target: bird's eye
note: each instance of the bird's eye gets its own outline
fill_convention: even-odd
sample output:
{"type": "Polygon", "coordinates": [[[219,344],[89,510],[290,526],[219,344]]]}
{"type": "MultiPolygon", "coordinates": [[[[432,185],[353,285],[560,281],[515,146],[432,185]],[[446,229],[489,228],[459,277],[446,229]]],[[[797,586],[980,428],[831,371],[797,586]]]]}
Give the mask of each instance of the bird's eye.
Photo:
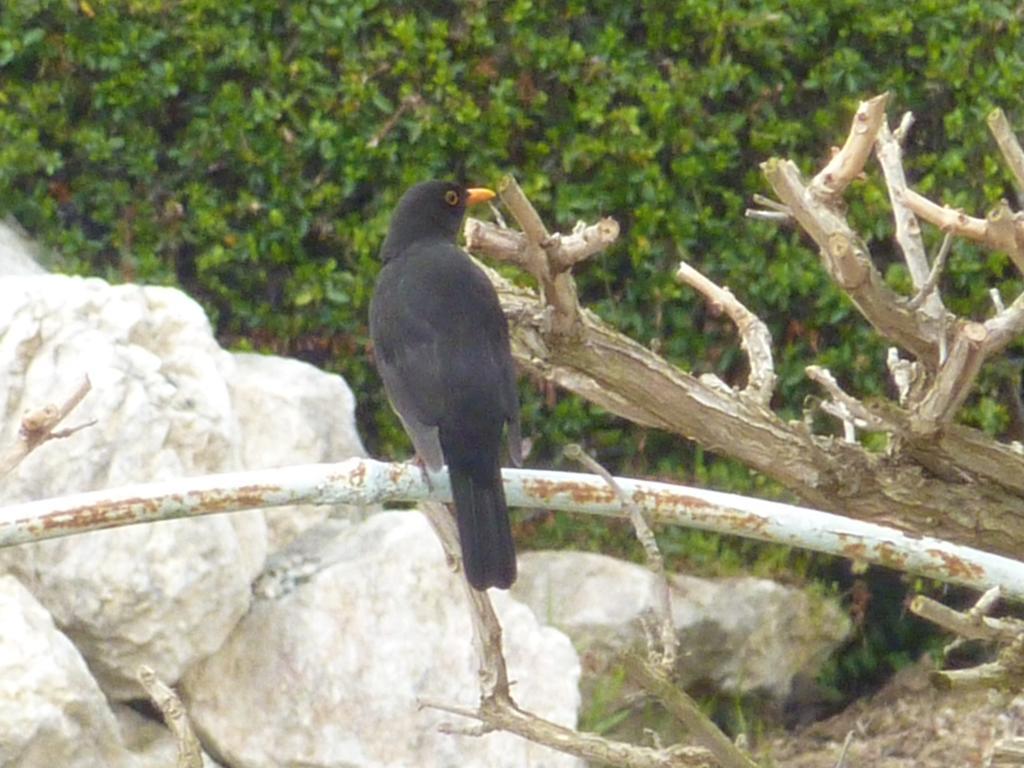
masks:
{"type": "Polygon", "coordinates": [[[459,195],[457,191],[453,190],[448,190],[445,194],[445,200],[448,205],[453,206],[458,205],[459,201],[459,195]]]}

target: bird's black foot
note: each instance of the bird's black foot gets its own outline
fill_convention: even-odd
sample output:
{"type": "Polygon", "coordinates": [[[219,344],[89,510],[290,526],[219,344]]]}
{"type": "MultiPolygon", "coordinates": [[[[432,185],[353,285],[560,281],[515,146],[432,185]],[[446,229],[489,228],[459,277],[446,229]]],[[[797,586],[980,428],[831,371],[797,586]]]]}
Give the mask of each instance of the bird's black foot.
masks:
{"type": "Polygon", "coordinates": [[[430,476],[430,472],[424,460],[417,454],[410,462],[410,463],[419,468],[423,479],[427,486],[429,491],[433,492],[434,488],[430,476]]]}

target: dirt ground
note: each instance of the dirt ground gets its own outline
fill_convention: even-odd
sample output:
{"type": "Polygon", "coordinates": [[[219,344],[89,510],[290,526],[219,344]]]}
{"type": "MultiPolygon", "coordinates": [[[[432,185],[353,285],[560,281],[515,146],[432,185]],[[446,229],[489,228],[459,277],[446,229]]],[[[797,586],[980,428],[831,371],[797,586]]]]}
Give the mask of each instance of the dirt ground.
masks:
{"type": "Polygon", "coordinates": [[[993,762],[993,750],[1000,740],[1024,736],[1024,695],[1012,696],[980,691],[937,691],[927,681],[932,665],[925,661],[902,671],[884,688],[871,698],[858,702],[834,717],[814,724],[797,733],[775,739],[768,748],[767,755],[777,768],[835,768],[840,758],[844,741],[849,733],[853,735],[843,764],[844,768],[977,768],[1024,763],[993,762]]]}

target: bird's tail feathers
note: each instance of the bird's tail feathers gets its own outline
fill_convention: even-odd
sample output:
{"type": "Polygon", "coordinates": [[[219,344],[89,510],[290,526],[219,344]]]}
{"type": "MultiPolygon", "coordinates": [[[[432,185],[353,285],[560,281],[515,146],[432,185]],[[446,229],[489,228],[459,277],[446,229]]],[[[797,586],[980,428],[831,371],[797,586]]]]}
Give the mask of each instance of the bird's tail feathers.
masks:
{"type": "Polygon", "coordinates": [[[479,474],[462,468],[450,466],[449,470],[465,574],[470,584],[479,591],[492,587],[508,589],[514,581],[517,573],[516,558],[506,502],[501,481],[500,467],[496,467],[492,476],[482,479],[479,474]]]}

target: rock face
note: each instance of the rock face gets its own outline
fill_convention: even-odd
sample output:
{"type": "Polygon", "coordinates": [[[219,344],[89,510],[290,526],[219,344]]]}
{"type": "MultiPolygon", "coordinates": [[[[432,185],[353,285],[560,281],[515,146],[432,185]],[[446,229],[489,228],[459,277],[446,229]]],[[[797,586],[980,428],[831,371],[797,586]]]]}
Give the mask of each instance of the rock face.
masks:
{"type": "MultiPolygon", "coordinates": [[[[241,444],[241,464],[246,468],[268,468],[339,460],[350,457],[366,455],[354,424],[355,398],[342,378],[326,374],[314,367],[300,361],[263,355],[238,353],[233,355],[234,373],[230,380],[231,400],[239,421],[241,444]]],[[[324,506],[294,506],[266,511],[270,551],[278,550],[303,531],[326,518],[331,510],[324,506]]],[[[356,513],[352,510],[345,510],[347,518],[356,513]]]]}
{"type": "Polygon", "coordinates": [[[46,271],[36,262],[40,252],[38,247],[28,239],[19,225],[12,220],[0,221],[0,275],[19,275],[42,274],[46,271]]]}
{"type": "MultiPolygon", "coordinates": [[[[241,469],[347,458],[364,453],[353,427],[351,394],[341,380],[298,362],[248,355],[236,357],[218,347],[201,307],[175,289],[110,285],[101,280],[42,275],[4,278],[0,283],[0,446],[13,443],[22,411],[66,398],[86,373],[94,388],[68,420],[69,425],[92,419],[97,423],[65,440],[50,442],[28,456],[3,483],[0,500],[10,502],[134,483],[241,469]]],[[[140,696],[136,668],[148,663],[165,682],[174,683],[189,666],[217,649],[250,605],[252,581],[261,570],[267,551],[267,529],[262,511],[99,532],[0,552],[0,569],[19,576],[85,656],[107,695],[118,701],[140,696]]],[[[290,529],[299,530],[311,521],[291,514],[290,529]]],[[[274,520],[289,520],[289,512],[278,509],[274,520]]]]}
{"type": "Polygon", "coordinates": [[[80,654],[69,640],[57,630],[49,614],[15,578],[0,575],[0,681],[0,764],[8,768],[42,768],[46,766],[66,768],[94,768],[131,765],[131,756],[120,741],[118,724],[80,654]]]}
{"type": "MultiPolygon", "coordinates": [[[[580,762],[504,733],[476,739],[439,733],[436,726],[454,717],[417,706],[422,698],[473,706],[479,696],[471,628],[457,577],[444,567],[441,548],[425,519],[416,512],[380,513],[340,534],[332,543],[324,559],[333,563],[277,600],[257,600],[222,649],[190,671],[182,682],[188,708],[205,742],[227,765],[263,768],[298,764],[352,768],[379,766],[577,766],[580,762]]],[[[503,626],[514,696],[521,705],[566,726],[574,726],[578,704],[579,661],[566,636],[540,625],[532,612],[503,593],[491,592],[503,626]]]]}
{"type": "MultiPolygon", "coordinates": [[[[850,621],[838,604],[766,580],[750,578],[712,580],[676,575],[673,579],[673,616],[680,639],[679,681],[683,686],[698,681],[711,682],[716,689],[731,693],[765,693],[782,701],[789,693],[794,677],[815,674],[824,660],[849,635],[850,621]]],[[[603,659],[642,640],[637,620],[654,605],[654,577],[646,568],[599,554],[568,552],[532,552],[521,555],[520,578],[511,592],[549,622],[569,634],[577,648],[587,655],[588,667],[601,668],[603,659]]]]}

